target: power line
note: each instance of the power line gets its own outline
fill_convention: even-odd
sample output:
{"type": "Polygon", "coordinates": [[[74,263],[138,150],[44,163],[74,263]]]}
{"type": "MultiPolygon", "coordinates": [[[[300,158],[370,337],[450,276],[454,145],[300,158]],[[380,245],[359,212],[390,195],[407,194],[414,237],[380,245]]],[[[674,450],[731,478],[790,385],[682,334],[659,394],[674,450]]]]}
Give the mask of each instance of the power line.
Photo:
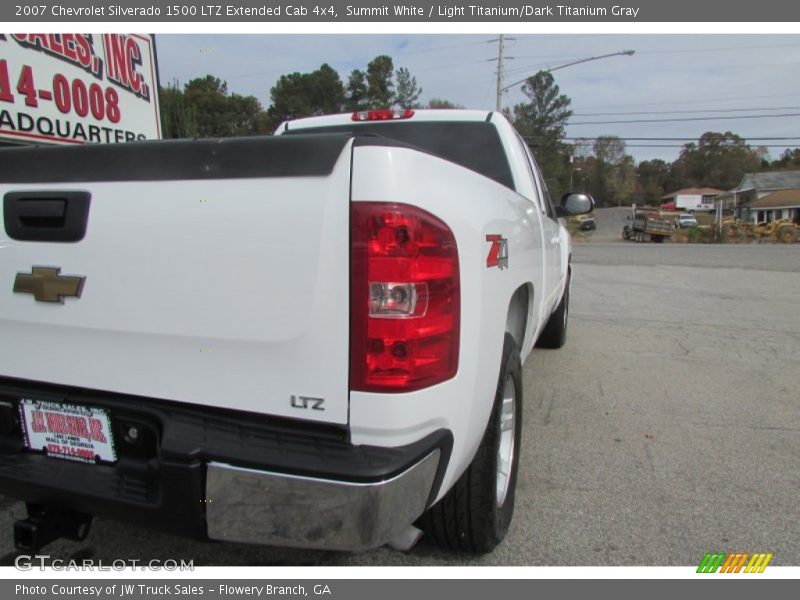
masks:
{"type": "Polygon", "coordinates": [[[747,69],[761,69],[767,67],[785,67],[794,66],[800,64],[796,61],[790,62],[777,62],[753,64],[721,65],[700,65],[692,67],[683,66],[681,67],[672,67],[662,68],[664,67],[632,70],[619,70],[611,72],[607,71],[603,74],[610,75],[619,73],[624,74],[651,73],[673,72],[706,71],[735,70],[739,71],[747,69]]]}
{"type": "Polygon", "coordinates": [[[738,50],[761,49],[770,49],[786,47],[800,47],[800,44],[776,44],[774,45],[737,46],[709,48],[679,49],[642,51],[641,54],[667,54],[686,53],[718,51],[738,50]]]}
{"type": "Polygon", "coordinates": [[[446,69],[454,67],[474,64],[488,62],[484,59],[479,59],[477,60],[467,61],[465,62],[453,63],[445,65],[429,66],[430,67],[416,68],[414,71],[414,73],[429,71],[434,70],[446,69]]]}
{"type": "MultiPolygon", "coordinates": [[[[566,136],[562,139],[571,140],[594,140],[611,137],[625,141],[631,140],[638,141],[680,141],[695,142],[700,138],[682,137],[630,137],[608,136],[566,136]]],[[[744,141],[751,140],[777,141],[784,140],[800,140],[800,136],[769,136],[765,137],[753,136],[740,136],[744,141]]],[[[532,139],[536,139],[546,137],[544,136],[527,136],[532,139]]]]}
{"type": "Polygon", "coordinates": [[[800,106],[785,106],[783,107],[760,107],[740,108],[718,109],[673,110],[651,111],[600,112],[596,113],[573,113],[573,116],[585,117],[606,116],[646,115],[657,114],[681,114],[704,113],[751,112],[749,111],[774,110],[800,110],[800,106]]]}
{"type": "Polygon", "coordinates": [[[543,54],[537,54],[533,55],[514,55],[518,58],[531,58],[544,59],[561,60],[565,61],[574,60],[580,58],[580,57],[576,55],[554,54],[547,55],[543,54]]]}
{"type": "MultiPolygon", "coordinates": [[[[620,73],[625,74],[673,72],[704,71],[715,71],[735,69],[735,70],[756,69],[761,69],[767,67],[773,67],[794,66],[800,63],[795,62],[765,63],[756,64],[718,65],[707,65],[672,67],[663,67],[631,70],[631,69],[604,70],[605,75],[620,73]]],[[[509,72],[527,71],[539,67],[547,66],[545,62],[538,64],[510,69],[509,72]]]]}
{"type": "Polygon", "coordinates": [[[534,74],[540,70],[547,70],[547,65],[551,63],[544,62],[520,67],[516,67],[506,70],[506,74],[507,73],[532,72],[534,74]]]}
{"type": "MultiPolygon", "coordinates": [[[[748,50],[753,49],[769,49],[789,47],[800,47],[800,44],[778,44],[774,45],[735,46],[705,48],[675,49],[665,50],[649,50],[637,51],[637,54],[647,55],[654,54],[668,54],[691,53],[704,53],[718,51],[748,50]]],[[[518,58],[555,58],[565,60],[570,60],[571,56],[559,55],[528,54],[530,55],[517,55],[518,58]]],[[[522,41],[528,41],[524,38],[521,38],[522,41]]]]}
{"type": "Polygon", "coordinates": [[[423,49],[395,52],[391,53],[394,55],[406,55],[424,53],[441,50],[488,44],[494,42],[494,40],[480,40],[482,41],[468,42],[459,44],[436,46],[427,47],[423,49]]]}
{"type": "MultiPolygon", "coordinates": [[[[685,147],[685,145],[669,144],[640,144],[635,143],[631,144],[626,144],[626,147],[631,148],[676,148],[681,149],[685,147]]],[[[757,148],[774,148],[787,149],[787,145],[758,144],[757,148]]]]}
{"type": "MultiPolygon", "coordinates": [[[[403,56],[464,47],[488,44],[492,40],[480,40],[482,41],[469,42],[458,44],[433,46],[418,50],[400,51],[392,51],[392,56],[403,56]]],[[[263,71],[239,74],[226,77],[225,80],[230,80],[255,77],[273,74],[280,71],[284,74],[288,74],[288,72],[294,72],[290,67],[284,68],[278,67],[267,71],[263,71]]],[[[360,64],[371,60],[375,57],[369,58],[356,58],[338,62],[345,65],[360,64]]],[[[460,63],[431,68],[447,68],[484,61],[469,61],[471,62],[460,63]]],[[[314,70],[318,69],[319,65],[312,67],[304,67],[303,71],[314,70]]],[[[429,70],[430,68],[418,70],[429,70]]]]}
{"type": "MultiPolygon", "coordinates": [[[[622,137],[611,135],[605,136],[579,137],[564,137],[563,140],[576,141],[580,141],[584,140],[588,141],[611,138],[615,140],[624,141],[643,141],[647,142],[651,141],[658,142],[678,141],[690,143],[694,143],[698,142],[698,138],[642,137],[622,137]]],[[[760,140],[769,141],[792,140],[796,140],[800,141],[800,136],[791,138],[785,137],[742,137],[742,142],[746,145],[750,145],[747,141],[760,140]]],[[[527,135],[522,137],[527,140],[534,140],[543,139],[547,136],[533,136],[527,135]]],[[[776,147],[785,147],[785,144],[777,144],[776,147]]],[[[667,147],[673,147],[677,145],[668,143],[667,147]]],[[[770,146],[770,144],[756,144],[759,146],[770,146]]],[[[681,145],[676,146],[681,148],[681,145]]]]}
{"type": "Polygon", "coordinates": [[[679,118],[657,119],[616,120],[610,121],[567,122],[567,125],[577,126],[578,125],[596,125],[619,124],[650,123],[679,122],[705,121],[720,120],[732,120],[753,119],[772,118],[795,117],[800,116],[800,113],[783,113],[783,114],[726,116],[718,117],[695,117],[679,118]]]}
{"type": "MultiPolygon", "coordinates": [[[[661,144],[627,143],[628,140],[645,140],[652,139],[657,141],[663,138],[620,138],[616,136],[607,136],[626,142],[625,146],[628,148],[666,148],[683,149],[687,144],[661,144]]],[[[785,149],[793,144],[757,144],[757,148],[774,148],[785,149]]],[[[544,136],[522,136],[526,141],[535,142],[544,136]]],[[[596,140],[602,138],[563,138],[575,140],[578,139],[596,140]]],[[[768,138],[748,138],[751,139],[770,139],[768,138]]],[[[795,139],[800,139],[800,138],[792,138],[795,139]]],[[[664,138],[668,140],[669,138],[664,138]]]]}
{"type": "MultiPolygon", "coordinates": [[[[792,93],[788,94],[781,94],[761,95],[745,97],[742,96],[730,98],[722,98],[716,97],[688,100],[648,101],[633,103],[614,103],[614,107],[639,106],[645,105],[650,106],[660,106],[676,104],[698,104],[706,102],[727,102],[743,100],[749,100],[773,98],[797,98],[799,93],[792,93]]],[[[581,109],[583,110],[601,107],[604,108],[608,105],[592,105],[585,106],[581,109]]]]}

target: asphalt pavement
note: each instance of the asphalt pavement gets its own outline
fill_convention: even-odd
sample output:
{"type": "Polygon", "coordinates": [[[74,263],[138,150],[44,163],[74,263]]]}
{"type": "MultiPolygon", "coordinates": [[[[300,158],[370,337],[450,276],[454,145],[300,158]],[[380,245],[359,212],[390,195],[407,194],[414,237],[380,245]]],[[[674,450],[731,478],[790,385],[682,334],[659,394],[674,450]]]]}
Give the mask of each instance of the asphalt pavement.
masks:
{"type": "MultiPolygon", "coordinates": [[[[194,560],[195,565],[697,565],[707,551],[773,552],[773,565],[800,565],[800,384],[800,245],[722,246],[617,243],[577,243],[573,254],[574,279],[568,344],[561,350],[535,350],[524,365],[525,397],[524,427],[516,513],[508,537],[493,553],[480,557],[456,555],[439,550],[424,539],[409,554],[383,549],[358,554],[308,551],[234,544],[200,543],[99,519],[85,543],[57,541],[43,551],[53,557],[112,560],[121,558],[194,560]]],[[[6,565],[13,560],[12,522],[24,515],[22,504],[0,497],[0,552],[6,565]]],[[[620,212],[597,231],[612,231],[620,212]]]]}

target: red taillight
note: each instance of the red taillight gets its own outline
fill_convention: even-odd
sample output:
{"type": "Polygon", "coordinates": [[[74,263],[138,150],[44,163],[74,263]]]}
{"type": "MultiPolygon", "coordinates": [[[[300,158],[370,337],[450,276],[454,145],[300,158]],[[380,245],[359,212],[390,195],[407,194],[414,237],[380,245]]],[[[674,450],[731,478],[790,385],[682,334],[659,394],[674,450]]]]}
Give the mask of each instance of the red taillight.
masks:
{"type": "Polygon", "coordinates": [[[379,121],[403,119],[411,118],[414,114],[414,110],[408,109],[378,109],[374,110],[358,111],[353,113],[351,117],[353,121],[379,121]]]}
{"type": "Polygon", "coordinates": [[[458,251],[452,231],[438,218],[416,207],[396,203],[353,202],[351,212],[351,325],[350,384],[351,390],[393,392],[403,392],[430,386],[454,377],[458,366],[460,317],[460,297],[458,251]]]}

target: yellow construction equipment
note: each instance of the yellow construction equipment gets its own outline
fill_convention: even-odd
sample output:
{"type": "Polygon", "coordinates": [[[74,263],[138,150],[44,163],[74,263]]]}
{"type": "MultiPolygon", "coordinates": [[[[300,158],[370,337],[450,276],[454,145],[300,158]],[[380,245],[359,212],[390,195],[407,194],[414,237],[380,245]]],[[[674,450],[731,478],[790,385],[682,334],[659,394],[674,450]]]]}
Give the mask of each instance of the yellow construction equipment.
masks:
{"type": "Polygon", "coordinates": [[[800,226],[787,219],[782,219],[766,223],[758,224],[753,227],[753,234],[758,239],[771,238],[781,243],[795,243],[800,237],[800,226]]]}

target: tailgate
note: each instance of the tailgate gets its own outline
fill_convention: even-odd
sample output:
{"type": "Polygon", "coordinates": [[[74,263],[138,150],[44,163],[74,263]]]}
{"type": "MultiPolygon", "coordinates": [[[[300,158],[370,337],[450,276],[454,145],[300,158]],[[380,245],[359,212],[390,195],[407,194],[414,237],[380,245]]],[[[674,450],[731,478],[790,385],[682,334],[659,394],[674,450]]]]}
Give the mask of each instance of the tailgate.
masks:
{"type": "Polygon", "coordinates": [[[0,195],[4,202],[4,223],[0,239],[0,375],[344,425],[348,416],[349,243],[350,143],[347,137],[326,135],[35,149],[0,150],[0,195]],[[83,239],[63,241],[65,230],[74,228],[82,197],[88,199],[83,239]]]}
{"type": "Polygon", "coordinates": [[[656,233],[666,235],[671,235],[673,230],[671,223],[669,221],[662,219],[649,219],[647,225],[647,231],[651,233],[656,233]]]}

